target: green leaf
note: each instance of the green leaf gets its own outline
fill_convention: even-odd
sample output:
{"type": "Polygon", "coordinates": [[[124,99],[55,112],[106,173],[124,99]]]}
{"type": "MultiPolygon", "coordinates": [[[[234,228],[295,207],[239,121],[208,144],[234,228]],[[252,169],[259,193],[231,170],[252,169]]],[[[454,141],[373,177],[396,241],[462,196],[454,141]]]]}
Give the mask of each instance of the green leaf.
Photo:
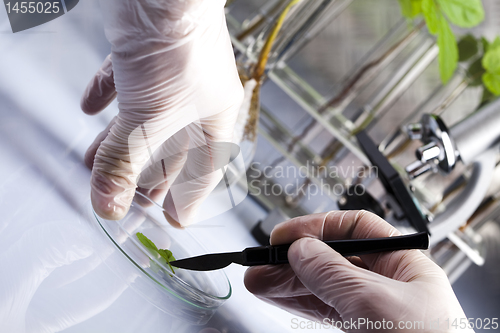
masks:
{"type": "Polygon", "coordinates": [[[402,15],[407,18],[412,19],[419,15],[422,12],[421,5],[422,0],[399,0],[400,5],[401,9],[402,15]]]}
{"type": "Polygon", "coordinates": [[[437,0],[439,5],[441,9],[452,23],[458,26],[467,28],[475,26],[482,22],[484,19],[484,9],[481,0],[437,0]]]}
{"type": "Polygon", "coordinates": [[[478,53],[479,49],[478,42],[475,37],[469,34],[459,39],[461,40],[457,43],[459,54],[459,60],[460,62],[468,60],[478,53]]]}
{"type": "Polygon", "coordinates": [[[497,49],[495,48],[500,48],[500,37],[496,37],[494,41],[491,44],[485,37],[481,37],[481,42],[483,46],[483,54],[485,54],[490,50],[497,49]]]}
{"type": "Polygon", "coordinates": [[[486,53],[487,52],[490,45],[490,43],[485,37],[481,37],[481,41],[483,48],[483,53],[486,53]]]}
{"type": "Polygon", "coordinates": [[[496,50],[494,49],[500,48],[500,37],[497,36],[494,41],[490,44],[489,45],[488,50],[486,51],[492,50],[496,50]]]}
{"type": "Polygon", "coordinates": [[[439,53],[438,58],[440,74],[443,84],[447,83],[453,74],[457,66],[458,62],[458,49],[455,37],[445,17],[441,15],[439,20],[438,31],[437,43],[439,48],[439,53]]]}
{"type": "Polygon", "coordinates": [[[423,12],[427,27],[430,33],[435,35],[438,31],[440,14],[437,7],[436,6],[434,0],[422,0],[422,12],[423,12]]]}
{"type": "Polygon", "coordinates": [[[486,70],[487,71],[496,74],[500,74],[500,47],[493,48],[493,44],[492,44],[489,49],[484,56],[482,61],[482,65],[486,70]]]}
{"type": "Polygon", "coordinates": [[[154,243],[144,235],[141,233],[139,232],[135,234],[139,240],[146,248],[154,253],[158,253],[158,249],[154,243]]]}
{"type": "Polygon", "coordinates": [[[490,73],[489,72],[484,74],[482,78],[483,82],[487,89],[495,95],[498,96],[500,95],[500,74],[490,73]]]}
{"type": "Polygon", "coordinates": [[[484,38],[482,38],[483,47],[484,53],[482,60],[482,66],[486,72],[482,76],[482,81],[485,87],[482,98],[481,106],[487,103],[495,97],[500,95],[500,37],[496,37],[494,41],[490,43],[484,38]]]}
{"type": "Polygon", "coordinates": [[[480,58],[476,60],[469,66],[468,70],[469,86],[479,86],[483,84],[482,77],[482,75],[486,72],[482,65],[482,58],[480,58]]]}

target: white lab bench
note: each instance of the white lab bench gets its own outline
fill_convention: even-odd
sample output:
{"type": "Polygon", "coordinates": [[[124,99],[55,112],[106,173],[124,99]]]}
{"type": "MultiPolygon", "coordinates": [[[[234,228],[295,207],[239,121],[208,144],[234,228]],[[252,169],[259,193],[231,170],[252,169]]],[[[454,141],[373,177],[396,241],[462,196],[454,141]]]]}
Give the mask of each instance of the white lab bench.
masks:
{"type": "MultiPolygon", "coordinates": [[[[79,107],[80,95],[110,49],[104,35],[97,0],[82,1],[69,13],[47,24],[12,35],[5,11],[0,10],[0,154],[0,208],[2,215],[0,224],[0,332],[18,333],[31,332],[178,332],[199,332],[207,328],[215,328],[222,332],[301,332],[292,325],[293,315],[260,301],[246,290],[243,283],[244,267],[232,265],[225,270],[232,284],[233,294],[208,324],[202,327],[175,322],[129,287],[128,283],[103,264],[101,258],[91,244],[97,237],[86,228],[81,213],[89,199],[89,172],[83,164],[83,156],[86,149],[117,111],[116,102],[100,115],[92,117],[83,114],[79,107]]],[[[258,245],[248,231],[265,213],[248,197],[236,208],[202,223],[221,226],[216,228],[195,228],[191,230],[209,251],[239,251],[246,247],[258,245]]]]}

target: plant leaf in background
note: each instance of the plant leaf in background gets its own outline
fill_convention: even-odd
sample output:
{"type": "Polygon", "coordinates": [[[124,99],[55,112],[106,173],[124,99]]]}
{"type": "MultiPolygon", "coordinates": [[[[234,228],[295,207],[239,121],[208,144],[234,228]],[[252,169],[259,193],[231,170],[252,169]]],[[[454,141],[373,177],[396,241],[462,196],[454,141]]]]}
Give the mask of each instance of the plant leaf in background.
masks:
{"type": "Polygon", "coordinates": [[[488,72],[484,74],[482,78],[485,85],[491,93],[492,92],[494,95],[499,96],[500,94],[500,74],[490,73],[488,72]]]}
{"type": "Polygon", "coordinates": [[[490,91],[491,90],[485,88],[484,90],[483,88],[483,93],[479,107],[480,108],[486,104],[487,104],[497,97],[490,91]]]}
{"type": "Polygon", "coordinates": [[[479,58],[473,62],[469,67],[467,72],[468,74],[469,80],[470,78],[469,86],[480,86],[483,84],[482,77],[485,72],[486,72],[483,67],[482,64],[482,58],[479,58]]]}
{"type": "Polygon", "coordinates": [[[500,48],[500,37],[497,36],[493,42],[492,42],[490,46],[492,49],[499,48],[500,48]]]}
{"type": "Polygon", "coordinates": [[[447,83],[454,73],[459,62],[469,61],[467,72],[469,86],[483,86],[483,93],[481,106],[491,101],[496,96],[500,96],[500,36],[491,43],[485,38],[476,39],[473,35],[469,34],[462,37],[458,43],[448,21],[458,26],[467,28],[475,26],[484,20],[484,10],[481,0],[399,0],[403,16],[412,19],[422,14],[424,18],[429,32],[437,37],[437,43],[439,50],[438,58],[440,75],[443,84],[447,83]],[[482,49],[480,53],[480,45],[482,49]]]}
{"type": "Polygon", "coordinates": [[[459,62],[466,61],[470,59],[479,52],[478,42],[475,37],[469,34],[461,38],[457,45],[458,46],[459,58],[458,57],[459,62]]]}
{"type": "Polygon", "coordinates": [[[439,49],[438,62],[439,60],[439,67],[441,79],[445,85],[453,74],[458,64],[458,49],[455,37],[445,17],[440,15],[439,23],[438,27],[437,42],[439,49]]]}
{"type": "Polygon", "coordinates": [[[492,49],[500,48],[500,37],[496,37],[494,41],[491,43],[490,43],[484,38],[483,37],[484,41],[483,43],[486,43],[484,50],[485,55],[490,49],[494,50],[492,49]]]}
{"type": "MultiPolygon", "coordinates": [[[[457,43],[449,24],[448,19],[457,26],[464,27],[471,27],[480,23],[484,18],[484,11],[481,0],[399,0],[403,17],[411,19],[417,17],[422,13],[424,18],[429,32],[434,35],[437,35],[437,42],[439,49],[439,56],[438,56],[441,81],[446,84],[453,74],[458,64],[459,54],[457,43]]],[[[472,57],[478,51],[473,52],[474,48],[471,48],[469,53],[461,51],[461,57],[472,57]]],[[[469,49],[471,45],[467,45],[467,39],[461,47],[469,49]]],[[[477,41],[475,46],[477,49],[477,41]]]]}
{"type": "Polygon", "coordinates": [[[439,18],[440,14],[438,9],[436,5],[435,4],[434,0],[423,0],[422,3],[422,12],[424,16],[429,32],[434,35],[438,33],[439,25],[439,18]]]}
{"type": "Polygon", "coordinates": [[[484,53],[487,52],[488,49],[490,44],[488,40],[484,37],[481,37],[481,43],[483,47],[483,51],[484,53]]]}
{"type": "Polygon", "coordinates": [[[479,108],[490,102],[500,95],[500,37],[496,37],[494,41],[490,43],[485,37],[476,38],[471,35],[466,35],[458,42],[459,56],[459,61],[464,61],[469,62],[467,70],[468,82],[469,86],[483,86],[483,94],[479,108]]]}
{"type": "Polygon", "coordinates": [[[500,75],[500,47],[494,47],[493,48],[494,44],[491,44],[488,51],[485,54],[483,58],[483,66],[486,70],[487,71],[493,73],[499,73],[500,75]]]}
{"type": "Polygon", "coordinates": [[[460,27],[469,28],[474,26],[480,23],[484,20],[484,11],[481,0],[437,0],[438,4],[449,20],[454,24],[460,27]]]}
{"type": "Polygon", "coordinates": [[[497,38],[493,43],[489,45],[488,50],[485,54],[482,60],[482,65],[486,72],[482,77],[484,84],[489,91],[496,95],[500,95],[500,43],[496,41],[499,39],[497,38]]]}
{"type": "Polygon", "coordinates": [[[398,0],[400,4],[403,16],[411,19],[414,18],[420,14],[421,14],[422,10],[422,0],[398,0]]]}

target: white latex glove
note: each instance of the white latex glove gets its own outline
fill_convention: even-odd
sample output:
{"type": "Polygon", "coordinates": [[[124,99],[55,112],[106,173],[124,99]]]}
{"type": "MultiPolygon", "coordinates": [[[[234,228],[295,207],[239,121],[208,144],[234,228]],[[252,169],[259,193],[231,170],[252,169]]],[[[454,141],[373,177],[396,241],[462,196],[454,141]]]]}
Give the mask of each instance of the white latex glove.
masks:
{"type": "Polygon", "coordinates": [[[56,270],[91,256],[93,252],[90,241],[84,232],[64,222],[47,222],[26,230],[20,239],[0,254],[0,264],[3,268],[0,277],[0,332],[24,332],[29,329],[30,324],[26,324],[28,309],[37,291],[44,280],[56,270]]]}
{"type": "Polygon", "coordinates": [[[229,145],[221,144],[231,142],[235,123],[243,96],[243,90],[238,75],[230,39],[225,22],[224,9],[225,0],[105,0],[101,2],[106,35],[112,46],[112,52],[88,86],[81,103],[84,113],[95,114],[102,110],[117,96],[119,104],[119,113],[104,131],[96,139],[86,154],[86,162],[92,169],[91,196],[94,209],[103,218],[120,219],[127,213],[137,185],[144,194],[154,197],[169,190],[164,202],[166,219],[175,226],[184,226],[192,223],[197,209],[222,178],[220,167],[229,159],[229,145]]]}
{"type": "Polygon", "coordinates": [[[248,269],[245,276],[246,287],[259,298],[294,313],[329,325],[333,322],[345,322],[344,326],[336,325],[348,332],[380,331],[385,332],[436,332],[473,331],[456,329],[452,325],[454,319],[458,323],[466,318],[445,274],[438,266],[418,250],[389,252],[352,257],[348,260],[319,240],[357,239],[387,237],[398,235],[398,231],[378,216],[365,211],[336,211],[296,218],[277,225],[271,235],[271,245],[292,243],[288,253],[290,265],[270,266],[259,266],[248,269]],[[393,329],[376,329],[366,325],[350,327],[352,322],[359,324],[360,320],[384,323],[390,321],[394,324],[393,329]],[[405,326],[407,321],[424,323],[425,327],[419,329],[397,328],[401,321],[405,326]]]}

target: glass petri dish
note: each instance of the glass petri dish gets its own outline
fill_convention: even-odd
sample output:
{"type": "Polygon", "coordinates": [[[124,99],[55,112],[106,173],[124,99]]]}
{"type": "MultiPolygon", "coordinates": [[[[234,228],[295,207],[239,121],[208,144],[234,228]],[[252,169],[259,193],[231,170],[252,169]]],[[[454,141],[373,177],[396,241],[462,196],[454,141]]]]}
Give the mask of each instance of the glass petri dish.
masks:
{"type": "Polygon", "coordinates": [[[89,201],[87,211],[89,219],[107,241],[108,251],[102,247],[98,252],[106,265],[127,282],[129,286],[158,308],[171,316],[193,324],[205,324],[222,304],[231,296],[232,290],[231,285],[225,273],[221,270],[202,272],[179,269],[175,269],[175,275],[167,265],[163,263],[138,240],[136,234],[140,232],[153,241],[159,249],[169,249],[177,259],[208,253],[188,229],[181,230],[173,227],[165,220],[162,212],[163,208],[155,204],[151,207],[145,208],[134,202],[124,219],[117,221],[103,219],[95,213],[89,201]],[[109,255],[109,240],[125,260],[109,255]]]}

